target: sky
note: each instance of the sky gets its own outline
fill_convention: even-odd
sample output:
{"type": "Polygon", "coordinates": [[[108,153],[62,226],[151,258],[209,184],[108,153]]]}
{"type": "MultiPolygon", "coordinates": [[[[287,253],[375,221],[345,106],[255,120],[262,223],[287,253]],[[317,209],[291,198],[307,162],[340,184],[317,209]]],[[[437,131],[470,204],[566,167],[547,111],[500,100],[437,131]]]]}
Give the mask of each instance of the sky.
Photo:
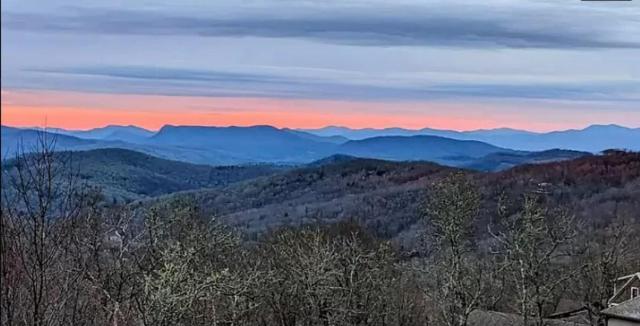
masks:
{"type": "Polygon", "coordinates": [[[315,128],[323,126],[433,128],[463,130],[508,127],[538,131],[579,128],[592,124],[616,124],[640,128],[640,0],[626,2],[563,0],[454,0],[444,1],[414,0],[224,0],[138,1],[1,0],[1,46],[2,124],[17,126],[43,126],[84,129],[113,124],[133,124],[155,130],[165,124],[188,125],[273,125],[278,127],[315,128]]]}

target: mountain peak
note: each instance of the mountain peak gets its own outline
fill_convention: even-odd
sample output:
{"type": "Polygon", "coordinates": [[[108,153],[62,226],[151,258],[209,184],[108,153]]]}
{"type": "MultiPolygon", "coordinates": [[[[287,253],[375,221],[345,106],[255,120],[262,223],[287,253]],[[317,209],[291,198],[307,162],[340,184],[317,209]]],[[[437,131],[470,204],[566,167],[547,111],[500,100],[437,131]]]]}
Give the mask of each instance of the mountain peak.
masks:
{"type": "Polygon", "coordinates": [[[583,130],[606,129],[611,129],[628,130],[632,130],[632,129],[627,127],[616,124],[593,124],[583,129],[583,130]]]}
{"type": "Polygon", "coordinates": [[[147,131],[151,132],[151,131],[145,128],[130,124],[128,125],[124,125],[110,124],[102,128],[96,128],[93,130],[98,129],[130,129],[143,131],[147,131]]]}

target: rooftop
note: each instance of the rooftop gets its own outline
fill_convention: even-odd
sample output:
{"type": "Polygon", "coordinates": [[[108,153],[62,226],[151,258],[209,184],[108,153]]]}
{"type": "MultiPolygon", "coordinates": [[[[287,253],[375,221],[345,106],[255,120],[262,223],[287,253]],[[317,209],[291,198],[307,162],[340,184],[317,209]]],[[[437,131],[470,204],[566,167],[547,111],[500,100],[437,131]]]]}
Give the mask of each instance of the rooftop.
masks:
{"type": "Polygon", "coordinates": [[[618,305],[609,308],[602,311],[603,314],[607,316],[622,319],[634,321],[640,321],[640,297],[636,297],[636,298],[626,301],[618,305]]]}
{"type": "MultiPolygon", "coordinates": [[[[484,326],[488,325],[497,326],[519,326],[523,325],[523,320],[522,316],[515,314],[490,311],[476,310],[469,315],[468,325],[473,326],[484,326]]],[[[583,326],[583,324],[562,320],[546,319],[547,325],[552,326],[583,326]]]]}
{"type": "Polygon", "coordinates": [[[634,273],[617,278],[616,280],[623,280],[631,278],[635,276],[639,277],[640,279],[640,272],[635,272],[637,273],[634,273]]]}

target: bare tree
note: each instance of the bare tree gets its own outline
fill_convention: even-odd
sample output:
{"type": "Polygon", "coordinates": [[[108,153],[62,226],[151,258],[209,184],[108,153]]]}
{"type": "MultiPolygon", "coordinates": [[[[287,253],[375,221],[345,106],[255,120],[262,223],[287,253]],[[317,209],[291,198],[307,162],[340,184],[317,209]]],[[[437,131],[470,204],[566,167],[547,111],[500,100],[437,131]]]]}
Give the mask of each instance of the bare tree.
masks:
{"type": "Polygon", "coordinates": [[[480,306],[483,292],[485,291],[485,281],[483,277],[487,275],[482,272],[483,266],[473,253],[473,227],[479,211],[480,197],[477,190],[463,173],[454,173],[435,184],[428,199],[425,212],[425,219],[431,230],[430,235],[430,244],[434,250],[432,263],[428,277],[432,282],[432,297],[440,303],[441,317],[441,322],[447,325],[455,325],[462,326],[467,325],[468,316],[480,306]]]}
{"type": "Polygon", "coordinates": [[[400,293],[398,289],[407,289],[412,278],[394,263],[394,254],[388,244],[374,241],[368,241],[362,232],[341,224],[337,227],[343,229],[336,233],[324,227],[306,227],[301,230],[286,230],[278,231],[268,237],[260,246],[259,256],[264,265],[264,276],[265,282],[261,290],[260,324],[269,325],[407,325],[422,324],[423,310],[407,301],[419,296],[415,287],[405,293],[400,293]]]}
{"type": "Polygon", "coordinates": [[[214,295],[218,289],[225,286],[222,282],[228,282],[232,256],[241,254],[237,236],[217,221],[202,216],[191,201],[178,200],[156,205],[145,218],[146,227],[144,237],[145,247],[137,260],[142,267],[141,291],[136,300],[141,322],[145,325],[195,325],[212,323],[216,325],[223,321],[227,321],[226,306],[221,306],[219,298],[214,295]]]}
{"type": "Polygon", "coordinates": [[[16,323],[40,326],[58,324],[64,322],[65,315],[64,311],[80,273],[70,274],[65,271],[65,264],[68,258],[65,248],[70,237],[72,221],[77,216],[84,203],[83,187],[77,183],[72,164],[68,161],[62,162],[62,156],[55,153],[55,138],[45,132],[40,132],[36,143],[33,148],[26,148],[23,144],[13,160],[3,162],[2,195],[2,234],[3,296],[11,296],[13,307],[4,306],[8,324],[16,323]]]}
{"type": "Polygon", "coordinates": [[[637,250],[640,226],[634,221],[628,218],[618,217],[603,229],[597,228],[591,228],[584,232],[580,245],[582,254],[580,259],[577,263],[587,267],[582,269],[575,282],[571,292],[573,296],[581,299],[589,314],[590,324],[596,326],[605,325],[605,316],[601,315],[601,311],[607,307],[608,301],[614,294],[614,280],[618,277],[635,271],[632,262],[640,259],[640,255],[637,250]]]}
{"type": "Polygon", "coordinates": [[[499,233],[492,233],[496,244],[497,253],[502,257],[503,266],[509,280],[515,287],[518,304],[516,308],[521,315],[525,325],[533,324],[540,326],[545,325],[544,317],[557,298],[558,293],[579,270],[569,268],[567,251],[577,234],[574,217],[563,210],[551,210],[544,207],[541,203],[541,198],[535,194],[525,196],[522,210],[514,215],[503,218],[499,233]]]}

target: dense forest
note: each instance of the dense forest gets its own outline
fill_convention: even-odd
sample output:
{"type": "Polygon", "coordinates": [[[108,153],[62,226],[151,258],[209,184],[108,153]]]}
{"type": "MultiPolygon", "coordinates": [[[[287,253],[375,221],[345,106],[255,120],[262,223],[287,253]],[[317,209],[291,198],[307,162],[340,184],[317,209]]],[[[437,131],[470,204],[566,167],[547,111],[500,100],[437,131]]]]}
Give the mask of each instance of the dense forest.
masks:
{"type": "MultiPolygon", "coordinates": [[[[562,300],[571,300],[587,308],[589,325],[602,325],[601,313],[613,291],[612,278],[640,269],[640,227],[637,214],[640,209],[640,154],[615,151],[557,163],[523,166],[497,173],[481,173],[419,162],[407,163],[349,159],[225,182],[212,189],[183,192],[128,203],[110,200],[97,183],[88,183],[81,169],[76,171],[69,156],[55,154],[52,143],[42,141],[36,153],[23,153],[3,164],[0,253],[2,290],[0,312],[3,325],[486,325],[485,312],[498,312],[515,316],[514,322],[523,325],[554,325],[567,322],[549,319],[562,300]]],[[[201,166],[207,178],[212,173],[201,166]]]]}

